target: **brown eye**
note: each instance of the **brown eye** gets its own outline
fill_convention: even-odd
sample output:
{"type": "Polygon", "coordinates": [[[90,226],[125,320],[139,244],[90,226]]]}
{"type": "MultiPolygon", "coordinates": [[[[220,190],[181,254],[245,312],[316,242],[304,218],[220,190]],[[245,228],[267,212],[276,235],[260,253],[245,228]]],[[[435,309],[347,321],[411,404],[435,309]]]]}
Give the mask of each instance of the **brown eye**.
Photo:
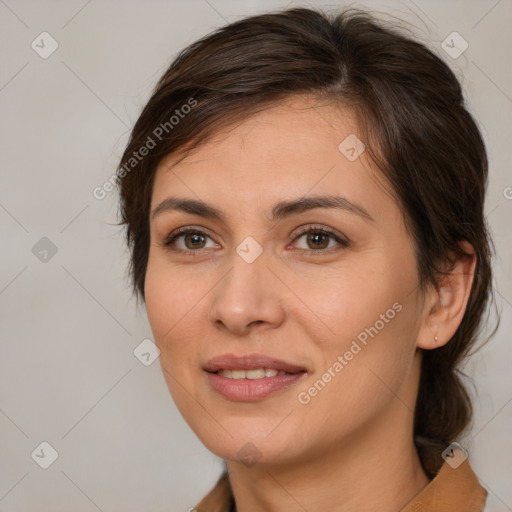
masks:
{"type": "Polygon", "coordinates": [[[324,249],[328,246],[329,242],[329,236],[322,233],[317,232],[307,233],[307,239],[306,237],[307,242],[312,249],[324,249]]]}
{"type": "Polygon", "coordinates": [[[295,241],[299,250],[313,254],[320,254],[324,252],[330,252],[331,249],[347,247],[350,244],[343,237],[335,232],[322,228],[316,228],[311,226],[304,229],[296,236],[295,241]],[[305,239],[305,243],[300,240],[305,239]]]}
{"type": "MultiPolygon", "coordinates": [[[[209,247],[207,247],[208,240],[212,240],[210,236],[203,232],[198,230],[184,228],[173,233],[168,237],[164,243],[165,246],[178,251],[198,252],[198,251],[209,247]]],[[[210,247],[218,247],[214,242],[210,247]]]]}
{"type": "Polygon", "coordinates": [[[198,233],[189,233],[184,235],[183,234],[184,238],[185,246],[189,249],[200,249],[204,247],[206,237],[198,233]]]}

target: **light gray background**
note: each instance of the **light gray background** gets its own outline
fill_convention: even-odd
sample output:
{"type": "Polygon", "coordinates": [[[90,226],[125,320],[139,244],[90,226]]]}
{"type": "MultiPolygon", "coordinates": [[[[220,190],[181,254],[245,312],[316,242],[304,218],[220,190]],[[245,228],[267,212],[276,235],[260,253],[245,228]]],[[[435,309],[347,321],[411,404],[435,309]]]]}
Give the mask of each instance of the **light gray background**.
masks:
{"type": "MultiPolygon", "coordinates": [[[[0,1],[0,38],[1,58],[0,91],[1,140],[0,227],[1,253],[0,294],[1,341],[0,352],[0,511],[134,511],[185,511],[209,490],[221,471],[220,461],[206,450],[182,420],[169,395],[158,360],[146,368],[132,352],[151,332],[143,309],[137,309],[126,278],[127,253],[116,221],[117,197],[113,191],[101,202],[91,194],[113,174],[130,130],[158,77],[180,49],[217,27],[246,15],[293,5],[314,5],[331,9],[349,4],[316,2],[208,0],[172,1],[0,1]],[[53,445],[59,456],[45,471],[30,456],[43,440],[53,445]],[[51,56],[43,60],[30,45],[45,30],[60,44],[51,56]],[[49,237],[58,252],[44,263],[31,250],[42,237],[49,237]]],[[[477,387],[474,426],[464,441],[476,474],[507,510],[512,510],[510,426],[512,422],[511,349],[510,340],[512,311],[511,252],[512,181],[510,155],[512,96],[512,65],[512,0],[448,1],[368,1],[350,5],[391,13],[415,25],[418,36],[447,60],[463,82],[471,110],[480,122],[490,155],[491,175],[486,211],[499,255],[494,264],[498,306],[503,318],[498,334],[466,366],[477,387]],[[455,30],[470,44],[462,56],[454,60],[442,50],[440,43],[455,30]]]]}

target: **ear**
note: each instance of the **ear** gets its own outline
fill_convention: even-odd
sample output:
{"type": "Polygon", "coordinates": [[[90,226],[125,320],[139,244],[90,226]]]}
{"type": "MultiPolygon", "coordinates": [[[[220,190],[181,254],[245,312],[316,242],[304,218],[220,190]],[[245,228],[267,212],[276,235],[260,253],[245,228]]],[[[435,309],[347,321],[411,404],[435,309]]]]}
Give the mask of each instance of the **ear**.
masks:
{"type": "Polygon", "coordinates": [[[460,243],[461,249],[469,255],[465,256],[453,255],[456,259],[454,264],[447,274],[441,276],[439,282],[439,290],[432,286],[426,294],[424,309],[425,316],[417,337],[417,347],[428,350],[434,349],[444,345],[453,337],[463,318],[469,298],[474,278],[477,258],[472,245],[465,241],[460,243]]]}

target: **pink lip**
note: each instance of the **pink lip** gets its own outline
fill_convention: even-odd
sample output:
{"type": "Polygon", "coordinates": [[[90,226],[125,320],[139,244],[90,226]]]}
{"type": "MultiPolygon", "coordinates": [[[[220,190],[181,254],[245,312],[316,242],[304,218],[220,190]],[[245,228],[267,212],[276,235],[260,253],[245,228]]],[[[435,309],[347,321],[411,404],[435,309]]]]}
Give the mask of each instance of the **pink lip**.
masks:
{"type": "Polygon", "coordinates": [[[239,357],[229,354],[212,358],[203,368],[213,389],[226,398],[237,401],[255,401],[263,399],[276,392],[292,385],[307,374],[306,368],[259,354],[255,354],[239,357]],[[258,379],[230,379],[214,373],[222,369],[247,370],[259,368],[268,368],[286,372],[288,374],[258,379]]]}
{"type": "Polygon", "coordinates": [[[281,375],[266,378],[250,380],[251,379],[232,379],[221,376],[215,373],[206,373],[206,374],[213,389],[226,398],[237,401],[256,401],[267,397],[273,393],[290,386],[307,374],[301,371],[300,373],[281,375]]]}

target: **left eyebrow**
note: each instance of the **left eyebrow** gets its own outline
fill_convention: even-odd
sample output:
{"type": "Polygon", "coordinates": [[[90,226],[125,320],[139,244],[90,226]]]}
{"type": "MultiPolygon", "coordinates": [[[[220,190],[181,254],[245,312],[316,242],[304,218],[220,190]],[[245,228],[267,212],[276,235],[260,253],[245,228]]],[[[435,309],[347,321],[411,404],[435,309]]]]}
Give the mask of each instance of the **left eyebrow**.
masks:
{"type": "Polygon", "coordinates": [[[374,222],[373,218],[364,207],[356,204],[341,196],[336,196],[328,195],[326,196],[311,196],[289,201],[284,201],[276,204],[272,210],[272,220],[274,221],[282,219],[296,213],[300,213],[317,208],[329,208],[341,210],[350,213],[358,215],[368,221],[374,222]]]}
{"type": "MultiPolygon", "coordinates": [[[[295,214],[318,208],[336,209],[360,216],[367,221],[374,222],[373,218],[363,206],[354,203],[345,198],[340,196],[325,195],[323,196],[312,196],[286,201],[279,202],[273,206],[271,213],[271,220],[275,222],[295,214]]],[[[151,213],[152,218],[166,211],[182,211],[186,213],[198,215],[207,218],[213,218],[225,222],[224,214],[216,208],[202,201],[191,199],[168,197],[161,202],[151,213]]]]}

